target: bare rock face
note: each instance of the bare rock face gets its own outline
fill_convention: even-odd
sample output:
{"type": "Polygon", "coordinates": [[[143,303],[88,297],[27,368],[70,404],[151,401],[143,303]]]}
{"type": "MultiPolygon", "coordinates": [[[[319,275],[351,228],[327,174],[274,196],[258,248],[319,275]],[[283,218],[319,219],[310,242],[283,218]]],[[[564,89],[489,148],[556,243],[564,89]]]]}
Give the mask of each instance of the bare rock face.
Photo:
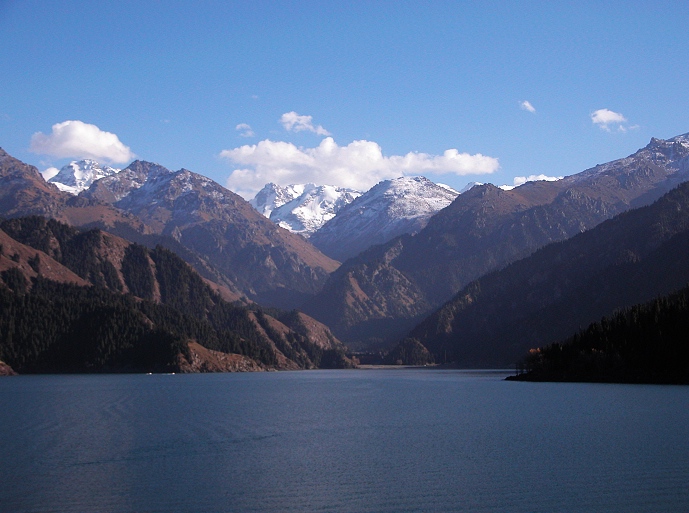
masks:
{"type": "Polygon", "coordinates": [[[29,215],[57,216],[70,197],[68,193],[60,191],[55,185],[47,183],[37,169],[14,158],[0,148],[0,214],[6,217],[15,217],[29,215]]]}

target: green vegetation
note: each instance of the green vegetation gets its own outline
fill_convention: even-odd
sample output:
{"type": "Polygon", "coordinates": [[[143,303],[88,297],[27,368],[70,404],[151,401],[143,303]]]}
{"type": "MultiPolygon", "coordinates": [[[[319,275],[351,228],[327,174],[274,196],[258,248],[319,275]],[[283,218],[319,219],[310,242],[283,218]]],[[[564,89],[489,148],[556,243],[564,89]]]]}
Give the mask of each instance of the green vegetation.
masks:
{"type": "Polygon", "coordinates": [[[625,309],[588,327],[562,343],[556,343],[543,348],[531,350],[518,367],[518,375],[512,379],[535,381],[584,381],[607,382],[689,384],[689,287],[678,292],[644,304],[625,309]]]}
{"type": "Polygon", "coordinates": [[[154,328],[131,296],[117,295],[103,289],[62,284],[39,278],[34,280],[31,289],[22,294],[9,286],[0,288],[0,358],[20,372],[88,372],[127,371],[166,371],[174,368],[177,354],[185,352],[186,345],[179,335],[154,328]]]}
{"type": "Polygon", "coordinates": [[[126,248],[121,268],[125,282],[130,292],[136,296],[145,299],[152,300],[154,296],[155,280],[148,258],[148,250],[144,247],[137,244],[132,244],[126,248]]]}
{"type": "MultiPolygon", "coordinates": [[[[115,268],[107,259],[99,255],[103,235],[101,231],[97,229],[81,231],[53,219],[48,219],[37,216],[30,216],[7,220],[0,223],[0,228],[16,240],[26,245],[30,246],[47,254],[79,276],[99,287],[107,288],[118,292],[123,290],[122,284],[115,268]]],[[[33,266],[30,260],[29,264],[33,266]]]]}

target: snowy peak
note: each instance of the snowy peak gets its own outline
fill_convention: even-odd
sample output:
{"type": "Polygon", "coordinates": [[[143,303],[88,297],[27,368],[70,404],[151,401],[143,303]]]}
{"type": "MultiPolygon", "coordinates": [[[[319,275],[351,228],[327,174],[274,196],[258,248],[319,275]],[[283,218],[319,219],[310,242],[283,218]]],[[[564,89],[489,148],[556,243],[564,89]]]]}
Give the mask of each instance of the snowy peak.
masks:
{"type": "Polygon", "coordinates": [[[422,229],[433,215],[450,204],[460,194],[456,191],[436,184],[424,177],[404,177],[381,182],[346,206],[311,237],[310,241],[326,254],[341,261],[353,256],[375,244],[380,244],[405,233],[415,233],[422,229]]]}
{"type": "Polygon", "coordinates": [[[264,187],[249,203],[257,210],[266,217],[270,218],[272,211],[299,197],[304,191],[304,185],[290,185],[283,187],[273,183],[267,183],[264,187]]]}
{"type": "Polygon", "coordinates": [[[157,164],[138,160],[133,162],[126,168],[117,173],[102,178],[93,182],[89,188],[83,192],[84,196],[111,204],[120,201],[149,181],[154,181],[173,173],[166,168],[157,164]]]}
{"type": "Polygon", "coordinates": [[[394,218],[411,219],[429,217],[448,205],[458,196],[458,192],[445,186],[440,186],[424,177],[404,177],[382,181],[365,194],[358,203],[358,208],[378,210],[381,206],[394,218]]]}
{"type": "Polygon", "coordinates": [[[254,208],[280,226],[293,232],[308,237],[336,215],[340,210],[362,194],[358,191],[327,185],[318,186],[314,184],[296,184],[283,187],[269,182],[250,202],[254,208]]]}
{"type": "Polygon", "coordinates": [[[121,169],[116,169],[109,166],[102,166],[96,161],[88,159],[77,161],[73,161],[61,168],[57,175],[51,178],[49,182],[54,184],[61,190],[76,195],[90,187],[96,180],[119,173],[121,169]]]}

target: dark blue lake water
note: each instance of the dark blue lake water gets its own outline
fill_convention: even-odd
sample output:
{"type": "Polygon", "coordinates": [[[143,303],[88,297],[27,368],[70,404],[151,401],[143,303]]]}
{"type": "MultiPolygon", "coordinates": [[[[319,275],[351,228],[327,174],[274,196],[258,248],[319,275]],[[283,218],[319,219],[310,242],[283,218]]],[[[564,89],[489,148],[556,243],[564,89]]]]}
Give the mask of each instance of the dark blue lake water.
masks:
{"type": "Polygon", "coordinates": [[[4,512],[634,512],[689,512],[689,387],[576,384],[539,384],[504,382],[498,373],[409,369],[197,375],[24,376],[0,379],[0,510],[4,512]]]}

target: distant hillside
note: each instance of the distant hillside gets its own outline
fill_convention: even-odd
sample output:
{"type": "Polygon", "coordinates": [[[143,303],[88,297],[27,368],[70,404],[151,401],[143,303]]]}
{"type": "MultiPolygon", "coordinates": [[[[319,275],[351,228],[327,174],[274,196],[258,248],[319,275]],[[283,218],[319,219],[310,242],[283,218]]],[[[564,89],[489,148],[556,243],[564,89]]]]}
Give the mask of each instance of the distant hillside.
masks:
{"type": "Polygon", "coordinates": [[[584,327],[617,309],[640,303],[671,292],[689,283],[689,182],[685,182],[651,205],[626,212],[566,241],[551,244],[537,251],[530,256],[470,283],[451,300],[412,330],[409,336],[418,340],[433,354],[437,362],[454,361],[463,366],[512,366],[527,350],[562,340],[584,327]]]}

